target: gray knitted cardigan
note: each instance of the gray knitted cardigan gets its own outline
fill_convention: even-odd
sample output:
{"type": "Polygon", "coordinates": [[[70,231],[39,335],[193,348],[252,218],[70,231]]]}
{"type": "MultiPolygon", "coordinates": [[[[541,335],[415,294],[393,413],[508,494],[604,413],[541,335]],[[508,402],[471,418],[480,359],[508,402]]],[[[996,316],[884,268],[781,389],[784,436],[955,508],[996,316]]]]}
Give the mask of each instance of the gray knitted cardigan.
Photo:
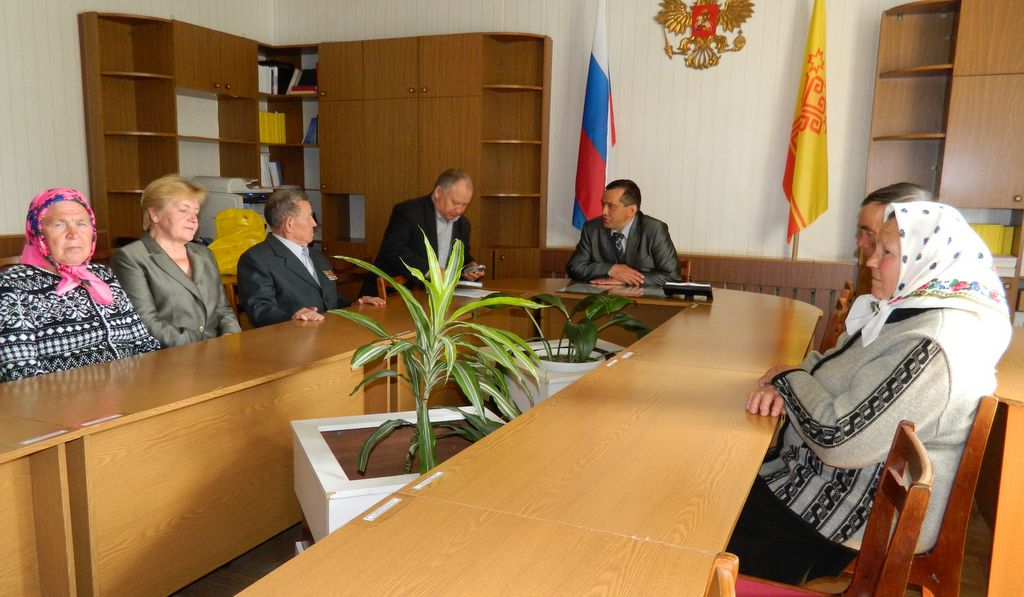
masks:
{"type": "Polygon", "coordinates": [[[876,340],[864,348],[859,335],[841,337],[836,348],[822,355],[812,351],[797,369],[781,373],[772,381],[784,399],[789,422],[781,438],[778,455],[764,464],[759,473],[779,499],[824,537],[858,550],[875,490],[895,429],[902,419],[913,421],[933,463],[934,479],[931,498],[918,544],[919,554],[934,545],[959,460],[980,398],[995,390],[994,367],[1008,343],[1010,330],[1007,318],[987,317],[953,309],[895,311],[876,340]]]}

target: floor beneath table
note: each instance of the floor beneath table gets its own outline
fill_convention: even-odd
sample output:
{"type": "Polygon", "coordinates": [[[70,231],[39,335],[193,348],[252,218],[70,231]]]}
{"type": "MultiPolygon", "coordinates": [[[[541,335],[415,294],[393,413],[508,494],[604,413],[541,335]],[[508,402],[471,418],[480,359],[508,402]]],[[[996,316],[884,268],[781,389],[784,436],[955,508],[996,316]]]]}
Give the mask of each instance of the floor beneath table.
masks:
{"type": "MultiPolygon", "coordinates": [[[[290,528],[174,594],[181,597],[225,597],[237,594],[288,560],[295,556],[295,543],[303,537],[301,525],[296,525],[290,528]]],[[[988,568],[991,555],[992,534],[988,524],[974,508],[969,526],[960,594],[964,597],[984,597],[987,588],[988,568]]],[[[906,596],[921,595],[917,590],[907,590],[906,596]]]]}

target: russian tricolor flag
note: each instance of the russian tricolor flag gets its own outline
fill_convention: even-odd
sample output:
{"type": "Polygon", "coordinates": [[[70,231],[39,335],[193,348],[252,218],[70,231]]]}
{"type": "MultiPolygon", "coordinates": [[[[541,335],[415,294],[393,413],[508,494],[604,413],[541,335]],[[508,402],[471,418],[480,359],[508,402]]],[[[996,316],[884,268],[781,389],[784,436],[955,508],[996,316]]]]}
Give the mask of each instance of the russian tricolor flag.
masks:
{"type": "Polygon", "coordinates": [[[598,9],[587,81],[575,187],[575,200],[572,222],[575,228],[582,229],[585,222],[602,214],[601,199],[609,170],[611,150],[615,143],[615,135],[610,78],[608,67],[605,0],[598,0],[598,9]]]}

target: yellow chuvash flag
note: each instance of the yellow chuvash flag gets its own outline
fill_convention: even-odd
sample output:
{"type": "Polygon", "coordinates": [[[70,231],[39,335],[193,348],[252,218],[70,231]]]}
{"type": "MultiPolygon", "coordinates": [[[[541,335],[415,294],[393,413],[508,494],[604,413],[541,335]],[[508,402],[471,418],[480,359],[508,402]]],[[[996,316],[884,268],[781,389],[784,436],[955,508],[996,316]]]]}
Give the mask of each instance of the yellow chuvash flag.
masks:
{"type": "Polygon", "coordinates": [[[791,242],[795,234],[812,223],[815,219],[827,210],[828,196],[827,140],[826,133],[825,24],[825,0],[815,0],[808,34],[801,80],[799,84],[783,182],[783,190],[789,202],[789,218],[787,242],[791,242]]]}

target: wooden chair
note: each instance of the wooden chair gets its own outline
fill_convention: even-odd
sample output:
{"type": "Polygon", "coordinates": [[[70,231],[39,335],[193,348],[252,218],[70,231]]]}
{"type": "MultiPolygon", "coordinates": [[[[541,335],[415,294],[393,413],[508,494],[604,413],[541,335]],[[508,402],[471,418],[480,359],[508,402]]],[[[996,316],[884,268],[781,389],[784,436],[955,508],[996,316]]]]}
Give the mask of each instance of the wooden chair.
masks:
{"type": "Polygon", "coordinates": [[[981,400],[958,467],[957,472],[941,523],[939,535],[936,545],[930,552],[914,556],[911,569],[909,584],[920,587],[924,597],[934,596],[938,597],[959,595],[960,583],[968,523],[981,466],[997,406],[997,400],[989,396],[981,400]]]}
{"type": "MultiPolygon", "coordinates": [[[[930,495],[933,473],[930,461],[923,445],[914,432],[914,424],[904,420],[899,425],[889,452],[868,519],[860,552],[849,586],[839,594],[855,597],[868,596],[902,596],[905,592],[917,543],[930,495]]],[[[737,595],[741,597],[760,595],[827,595],[809,588],[818,583],[811,583],[806,587],[793,587],[742,576],[737,582],[737,595]]]]}
{"type": "Polygon", "coordinates": [[[847,281],[847,285],[840,291],[833,310],[829,317],[819,348],[819,352],[823,353],[836,345],[838,339],[845,330],[845,321],[850,309],[852,301],[852,282],[847,281]]]}
{"type": "Polygon", "coordinates": [[[709,578],[708,585],[705,593],[705,597],[735,597],[736,593],[736,581],[738,574],[738,565],[739,561],[736,555],[726,552],[722,552],[717,555],[709,578]]]}
{"type": "MultiPolygon", "coordinates": [[[[387,299],[387,288],[388,284],[385,279],[377,277],[376,282],[378,297],[385,300],[387,299]]],[[[406,277],[402,275],[397,275],[392,277],[398,284],[405,285],[407,281],[406,277]]]]}

